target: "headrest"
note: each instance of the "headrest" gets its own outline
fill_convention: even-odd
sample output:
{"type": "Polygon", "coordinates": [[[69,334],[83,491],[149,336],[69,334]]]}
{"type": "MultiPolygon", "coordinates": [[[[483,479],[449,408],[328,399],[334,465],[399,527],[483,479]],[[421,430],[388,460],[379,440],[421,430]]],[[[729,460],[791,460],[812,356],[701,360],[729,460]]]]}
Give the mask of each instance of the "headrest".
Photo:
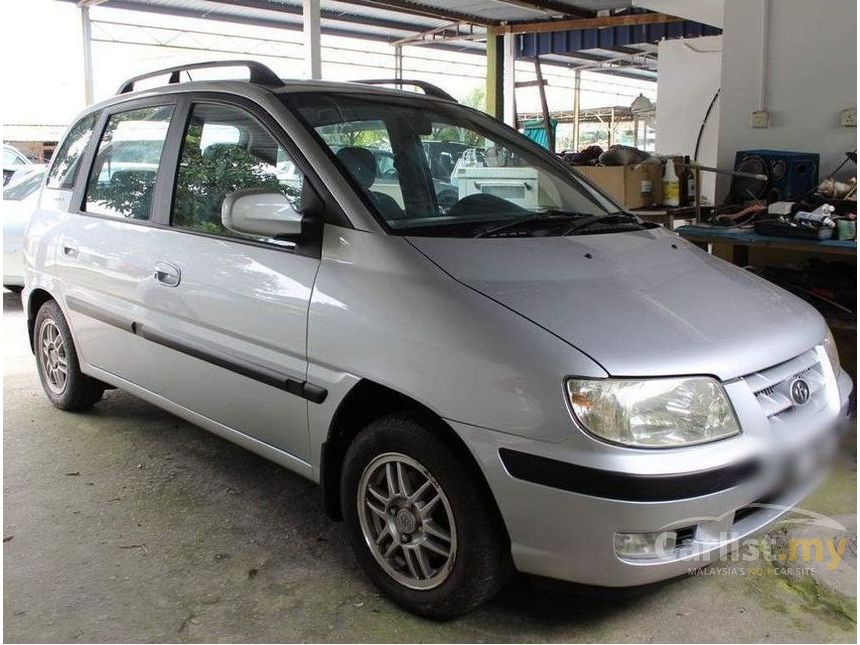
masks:
{"type": "Polygon", "coordinates": [[[369,189],[376,179],[377,166],[375,157],[371,151],[365,148],[351,146],[342,148],[336,153],[338,159],[359,184],[363,189],[369,189]]]}

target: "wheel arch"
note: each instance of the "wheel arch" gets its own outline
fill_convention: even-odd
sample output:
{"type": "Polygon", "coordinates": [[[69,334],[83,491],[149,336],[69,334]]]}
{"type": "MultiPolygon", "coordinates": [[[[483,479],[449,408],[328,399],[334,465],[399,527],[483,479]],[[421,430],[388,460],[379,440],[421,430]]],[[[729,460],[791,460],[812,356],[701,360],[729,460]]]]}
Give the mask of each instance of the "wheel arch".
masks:
{"type": "Polygon", "coordinates": [[[424,405],[408,396],[372,381],[364,379],[355,384],[341,402],[333,417],[326,440],[322,445],[320,464],[320,483],[324,507],[327,515],[334,520],[342,520],[342,510],[340,506],[340,481],[344,458],[349,445],[368,423],[387,414],[406,412],[414,414],[450,448],[456,453],[475,481],[506,539],[509,537],[494,496],[477,461],[463,440],[442,417],[424,405]]]}
{"type": "Polygon", "coordinates": [[[31,352],[35,352],[34,341],[34,328],[36,315],[44,303],[52,300],[56,300],[49,292],[41,288],[35,288],[30,293],[26,304],[28,335],[30,344],[31,352]]]}

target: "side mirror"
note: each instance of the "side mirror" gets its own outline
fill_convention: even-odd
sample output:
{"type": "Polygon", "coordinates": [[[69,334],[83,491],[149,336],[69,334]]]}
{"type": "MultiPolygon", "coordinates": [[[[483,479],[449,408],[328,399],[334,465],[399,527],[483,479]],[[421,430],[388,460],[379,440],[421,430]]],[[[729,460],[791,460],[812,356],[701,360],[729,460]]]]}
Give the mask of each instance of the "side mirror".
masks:
{"type": "Polygon", "coordinates": [[[223,200],[221,212],[221,221],[225,228],[238,234],[265,237],[296,237],[301,235],[303,215],[296,210],[283,193],[269,188],[249,188],[231,192],[223,200]]]}

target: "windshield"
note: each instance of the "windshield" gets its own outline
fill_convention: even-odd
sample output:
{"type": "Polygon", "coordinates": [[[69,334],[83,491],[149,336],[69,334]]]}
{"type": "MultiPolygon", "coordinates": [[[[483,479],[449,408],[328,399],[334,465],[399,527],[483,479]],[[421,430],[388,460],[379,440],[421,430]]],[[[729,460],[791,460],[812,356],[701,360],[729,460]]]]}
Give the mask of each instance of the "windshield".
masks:
{"type": "Polygon", "coordinates": [[[3,198],[7,200],[20,201],[34,193],[40,186],[47,168],[43,167],[24,176],[20,181],[16,181],[15,183],[4,188],[3,193],[3,198]]]}
{"type": "MultiPolygon", "coordinates": [[[[520,225],[529,222],[529,230],[563,220],[569,225],[571,218],[599,217],[617,212],[618,208],[525,138],[480,113],[458,105],[383,96],[326,93],[283,94],[283,100],[298,113],[327,146],[349,181],[393,234],[468,237],[516,226],[518,234],[527,234],[520,225]]],[[[556,234],[564,234],[568,227],[556,225],[556,234]]]]}

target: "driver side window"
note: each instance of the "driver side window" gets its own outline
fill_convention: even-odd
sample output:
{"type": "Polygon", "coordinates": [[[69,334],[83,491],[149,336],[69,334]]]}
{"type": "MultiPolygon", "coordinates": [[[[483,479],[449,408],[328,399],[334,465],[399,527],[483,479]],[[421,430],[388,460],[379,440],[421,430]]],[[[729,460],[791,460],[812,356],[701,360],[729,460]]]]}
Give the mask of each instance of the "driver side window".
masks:
{"type": "Polygon", "coordinates": [[[233,237],[241,237],[221,224],[221,209],[224,198],[233,191],[250,188],[269,188],[283,193],[299,210],[304,181],[304,177],[285,151],[262,125],[248,113],[236,107],[202,103],[193,105],[182,146],[175,187],[171,220],[173,226],[207,233],[233,237]]]}

